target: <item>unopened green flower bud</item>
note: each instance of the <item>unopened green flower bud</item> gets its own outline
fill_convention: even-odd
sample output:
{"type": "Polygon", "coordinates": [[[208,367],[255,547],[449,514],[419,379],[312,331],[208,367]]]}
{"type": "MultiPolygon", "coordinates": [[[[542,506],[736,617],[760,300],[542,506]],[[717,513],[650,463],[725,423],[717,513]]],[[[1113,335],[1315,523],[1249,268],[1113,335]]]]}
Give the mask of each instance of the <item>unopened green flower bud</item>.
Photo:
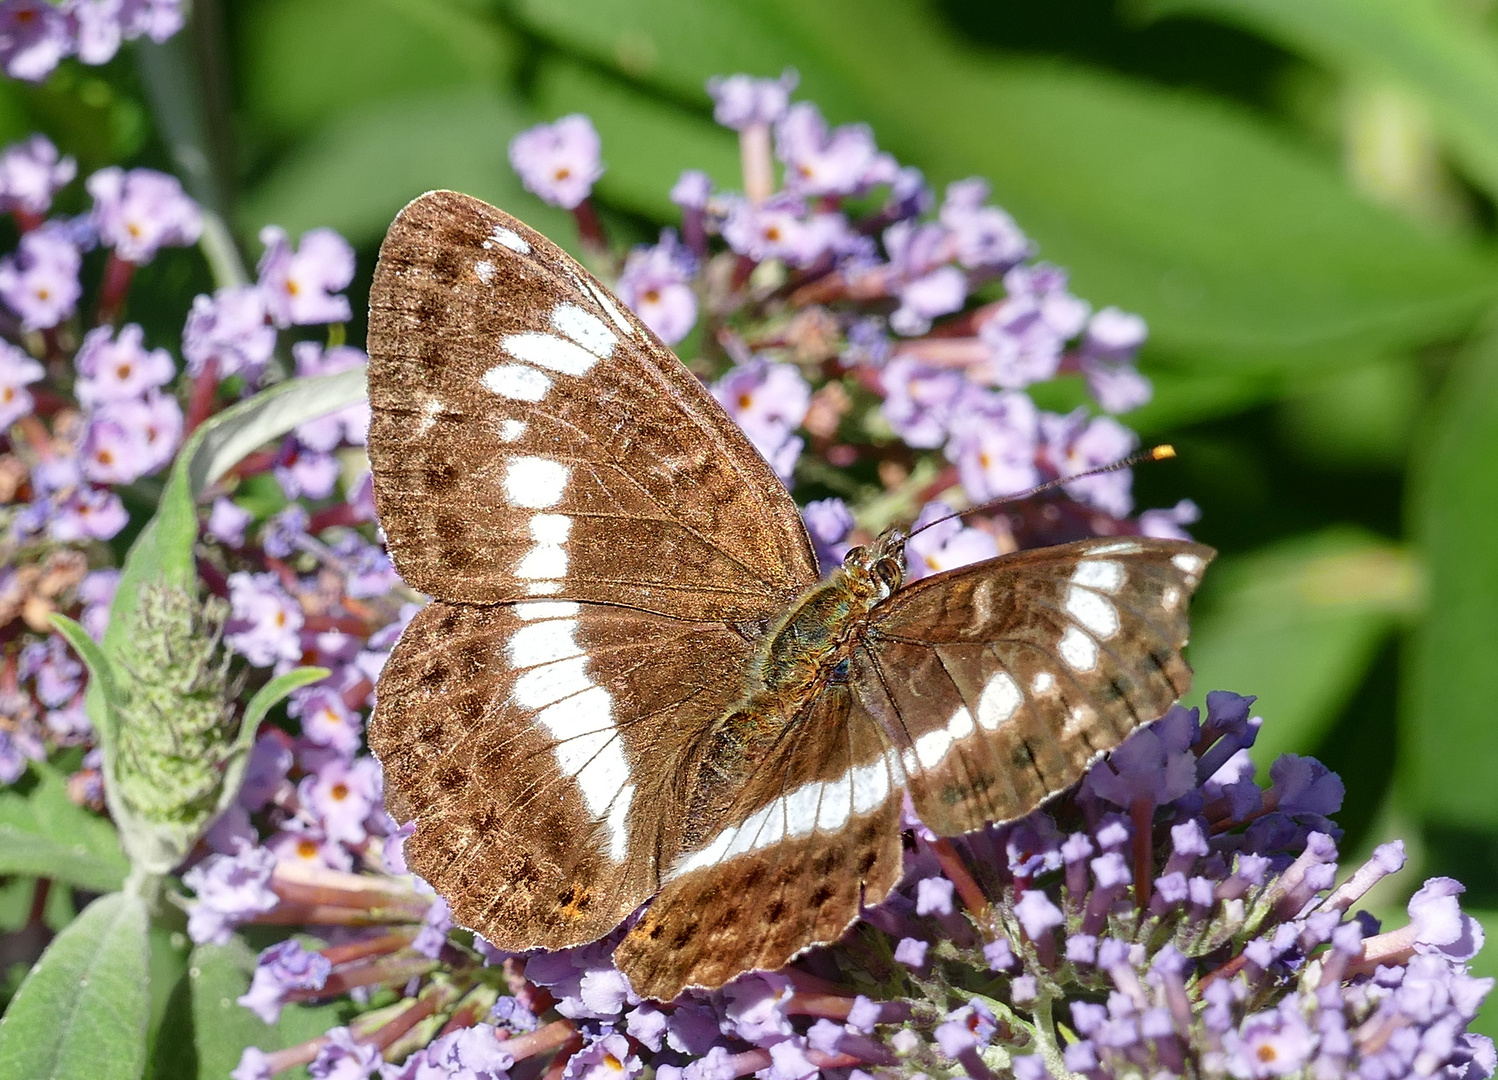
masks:
{"type": "Polygon", "coordinates": [[[217,597],[204,600],[181,588],[145,585],[141,591],[135,641],[123,666],[113,794],[119,808],[140,824],[167,828],[183,845],[190,846],[215,815],[239,724],[235,702],[240,688],[229,673],[230,656],[220,642],[229,606],[217,597]]]}

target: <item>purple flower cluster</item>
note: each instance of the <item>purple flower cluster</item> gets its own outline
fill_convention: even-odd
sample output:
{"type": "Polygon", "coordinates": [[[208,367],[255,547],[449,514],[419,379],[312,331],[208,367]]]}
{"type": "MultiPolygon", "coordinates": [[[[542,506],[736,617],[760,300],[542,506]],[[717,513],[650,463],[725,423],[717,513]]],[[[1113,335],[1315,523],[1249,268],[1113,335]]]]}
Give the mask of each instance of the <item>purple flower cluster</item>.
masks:
{"type": "MultiPolygon", "coordinates": [[[[268,225],[259,236],[265,249],[259,263],[256,284],[222,288],[212,296],[200,295],[195,299],[183,332],[182,351],[191,375],[215,382],[241,375],[247,391],[255,386],[274,352],[278,329],[346,322],[351,314],[350,302],[342,293],[354,278],[354,252],[349,243],[331,229],[313,229],[304,234],[294,248],[283,229],[268,225]]],[[[351,365],[347,362],[330,366],[313,359],[304,362],[298,354],[298,374],[329,373],[351,365]]],[[[363,362],[362,352],[345,350],[358,358],[352,362],[363,362]]]]}
{"type": "MultiPolygon", "coordinates": [[[[920,175],[880,150],[866,125],[830,127],[814,104],[790,100],[796,79],[790,73],[772,81],[740,75],[709,82],[717,120],[740,134],[746,193],[716,192],[705,173],[686,171],[670,195],[682,212],[680,231],[666,229],[657,244],[633,249],[618,269],[619,296],[668,344],[681,343],[704,316],[698,349],[731,365],[712,390],[788,487],[807,446],[837,467],[873,458],[890,488],[908,477],[911,447],[937,467],[937,480],[922,482],[922,502],[940,494],[954,508],[987,502],[1116,462],[1138,448],[1137,436],[1111,417],[1147,402],[1151,387],[1133,364],[1146,333],[1142,319],[1109,306],[1097,311],[1069,291],[1065,271],[1033,259],[1034,246],[1006,212],[988,202],[989,186],[976,178],[951,184],[939,200],[920,175]],[[1043,412],[1024,391],[1031,385],[1063,377],[1079,377],[1104,415],[1083,408],[1065,416],[1043,412]],[[871,392],[880,400],[875,427],[842,423],[852,401],[871,392]],[[810,377],[822,383],[823,408],[813,408],[810,377]]],[[[1037,504],[990,523],[985,538],[964,529],[957,544],[926,540],[923,573],[1024,546],[1087,535],[1129,533],[1182,537],[1194,507],[1132,515],[1131,474],[1125,469],[1067,483],[1062,513],[1037,526],[1037,504]]],[[[600,140],[584,117],[571,116],[516,136],[509,156],[529,188],[559,206],[584,206],[592,180],[602,173],[600,140]]]]}
{"type": "Polygon", "coordinates": [[[98,245],[111,249],[111,266],[106,271],[100,314],[108,322],[122,303],[130,268],[150,262],[162,246],[187,246],[196,242],[202,230],[201,212],[174,177],[148,169],[105,168],[91,175],[84,185],[94,201],[90,213],[78,218],[45,218],[55,194],[74,179],[77,164],[70,158],[62,158],[50,140],[39,134],[0,152],[0,208],[13,215],[22,233],[17,251],[0,259],[0,301],[20,318],[24,331],[51,330],[73,317],[83,290],[79,277],[84,252],[98,245]]]}
{"type": "Polygon", "coordinates": [[[1205,716],[1178,706],[1096,765],[1073,792],[1023,820],[951,840],[937,839],[913,818],[904,881],[842,944],[814,950],[778,973],[748,973],[714,993],[690,991],[672,1003],[642,1001],[610,960],[617,934],[580,948],[510,958],[451,930],[445,903],[424,906],[399,857],[402,829],[360,875],[289,865],[251,847],[194,870],[196,936],[222,926],[204,907],[253,920],[278,898],[277,923],[306,896],[349,909],[348,927],[325,927],[322,949],[287,941],[265,950],[242,1003],[269,1020],[285,1005],[377,985],[407,985],[403,1010],[374,1012],[307,1044],[272,1053],[248,1050],[235,1078],[261,1080],[303,1062],[315,1077],[508,1078],[529,1058],[549,1056],[561,1076],[610,1080],[653,1073],[668,1080],[807,1080],[815,1076],[993,1076],[1110,1078],[1348,1076],[1377,1080],[1414,1075],[1482,1080],[1498,1066],[1491,1041],[1466,1031],[1494,980],[1473,978],[1466,965],[1482,945],[1481,928],[1459,907],[1460,884],[1433,878],[1408,902],[1409,924],[1386,933],[1356,905],[1372,886],[1404,865],[1402,844],[1385,844],[1349,875],[1340,874],[1332,815],[1343,798],[1340,780],[1311,758],[1281,757],[1266,789],[1255,783],[1248,751],[1261,725],[1246,697],[1214,691],[1205,716]],[[404,1037],[417,1018],[444,1017],[414,1044],[404,1037]],[[376,906],[388,913],[382,925],[351,929],[376,906]]]}
{"type": "Polygon", "coordinates": [[[85,64],[105,64],[115,56],[123,42],[143,37],[162,43],[181,29],[185,18],[182,0],[63,0],[62,4],[41,0],[0,0],[0,69],[13,78],[34,82],[43,81],[64,57],[75,56],[85,64]]]}
{"type": "Polygon", "coordinates": [[[113,488],[161,470],[172,458],[183,437],[185,417],[171,389],[177,367],[166,349],[147,347],[140,326],[112,327],[114,315],[122,307],[134,266],[151,260],[162,246],[194,243],[201,227],[199,210],[173,177],[147,170],[104,169],[90,176],[86,186],[95,199],[90,213],[77,219],[45,218],[55,193],[75,177],[75,165],[38,134],[0,153],[0,205],[14,216],[21,233],[17,250],[0,259],[0,301],[18,317],[25,343],[0,342],[0,428],[8,432],[9,453],[4,457],[17,482],[8,482],[6,531],[14,544],[78,544],[115,537],[128,521],[123,503],[113,488]],[[84,289],[80,277],[84,250],[99,244],[112,249],[99,292],[98,325],[84,333],[70,364],[63,343],[80,333],[73,321],[84,289]],[[52,374],[44,401],[32,388],[52,374]],[[59,396],[70,380],[73,401],[59,396]],[[76,378],[58,380],[70,367],[76,378]]]}
{"type": "Polygon", "coordinates": [[[508,152],[510,162],[526,188],[548,203],[567,209],[575,209],[587,199],[594,183],[605,171],[600,159],[601,140],[587,116],[572,114],[550,124],[540,125],[519,134],[511,141],[508,152]]]}
{"type": "Polygon", "coordinates": [[[146,350],[141,327],[131,324],[116,333],[107,325],[88,332],[75,358],[77,398],[88,409],[80,454],[84,476],[97,484],[124,484],[163,468],[173,457],[182,437],[184,417],[177,399],[162,390],[176,375],[175,364],[165,349],[146,350]]]}

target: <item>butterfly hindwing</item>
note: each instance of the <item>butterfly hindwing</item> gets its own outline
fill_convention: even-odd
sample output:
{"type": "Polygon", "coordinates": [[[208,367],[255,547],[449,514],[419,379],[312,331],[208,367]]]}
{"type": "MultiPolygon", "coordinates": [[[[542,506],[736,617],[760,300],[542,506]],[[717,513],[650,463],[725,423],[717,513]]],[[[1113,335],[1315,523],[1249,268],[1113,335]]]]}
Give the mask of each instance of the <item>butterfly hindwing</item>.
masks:
{"type": "Polygon", "coordinates": [[[874,720],[862,711],[848,685],[829,685],[754,766],[716,828],[668,870],[662,890],[615,951],[615,961],[639,993],[667,1001],[689,986],[716,987],[746,970],[780,968],[805,949],[837,940],[858,917],[860,903],[877,904],[902,874],[900,824],[903,776],[874,720]]]}
{"type": "Polygon", "coordinates": [[[1078,780],[1089,764],[1137,728],[1155,720],[1190,687],[1190,671],[1180,654],[1187,640],[1186,604],[1213,552],[1201,545],[1142,537],[1092,540],[1023,552],[918,581],[892,596],[869,629],[858,680],[866,702],[899,749],[917,814],[933,830],[948,836],[1021,816],[1078,780]]]}
{"type": "Polygon", "coordinates": [[[483,604],[541,597],[620,604],[688,619],[763,620],[816,578],[815,561],[794,503],[768,466],[697,381],[660,341],[569,256],[518,220],[476,199],[451,192],[432,192],[406,206],[387,233],[371,289],[369,386],[373,415],[369,444],[380,518],[395,565],[409,584],[442,600],[483,604]]]}
{"type": "Polygon", "coordinates": [[[508,949],[569,946],[591,941],[610,930],[659,888],[665,860],[679,851],[685,811],[677,778],[688,768],[689,734],[729,709],[740,692],[748,653],[743,639],[720,625],[690,623],[620,608],[558,600],[491,606],[428,604],[407,627],[382,676],[368,740],[384,767],[391,814],[418,824],[405,849],[410,866],[447,898],[458,922],[508,949]]]}

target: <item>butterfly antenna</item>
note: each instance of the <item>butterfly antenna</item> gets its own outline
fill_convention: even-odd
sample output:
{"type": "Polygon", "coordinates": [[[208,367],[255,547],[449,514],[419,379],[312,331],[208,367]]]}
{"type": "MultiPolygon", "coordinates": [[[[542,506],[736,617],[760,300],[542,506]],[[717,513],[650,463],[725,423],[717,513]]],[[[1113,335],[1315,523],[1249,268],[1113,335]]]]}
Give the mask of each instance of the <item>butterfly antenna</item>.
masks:
{"type": "Polygon", "coordinates": [[[1076,474],[1053,479],[1026,490],[991,500],[944,516],[926,524],[908,534],[907,539],[938,524],[1001,505],[1024,500],[1083,478],[1109,473],[1147,462],[1171,459],[1177,455],[1171,444],[1161,444],[1151,448],[1137,452],[1114,462],[1076,474]]]}

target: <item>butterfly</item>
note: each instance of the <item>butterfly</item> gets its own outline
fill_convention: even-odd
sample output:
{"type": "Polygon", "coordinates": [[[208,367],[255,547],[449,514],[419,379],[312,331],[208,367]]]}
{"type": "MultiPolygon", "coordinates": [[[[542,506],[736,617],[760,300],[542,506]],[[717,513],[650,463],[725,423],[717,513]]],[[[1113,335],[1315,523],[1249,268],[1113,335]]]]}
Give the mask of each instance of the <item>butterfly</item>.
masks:
{"type": "Polygon", "coordinates": [[[433,598],[405,628],[379,679],[368,741],[383,765],[389,812],[416,827],[405,848],[408,864],[449,901],[455,920],[506,951],[575,946],[604,937],[650,900],[613,955],[639,994],[666,1001],[688,987],[716,988],[747,970],[779,968],[809,947],[834,941],[901,879],[903,800],[939,835],[955,835],[1022,816],[1076,781],[1096,757],[1163,713],[1188,687],[1186,604],[1213,552],[1200,544],[1135,537],[1095,539],[1013,554],[905,583],[901,533],[855,550],[824,582],[796,506],[769,466],[694,376],[618,299],[562,250],[508,214],[468,196],[439,190],[416,199],[397,216],[382,246],[369,301],[370,450],[377,510],[395,566],[408,584],[433,598]]]}

